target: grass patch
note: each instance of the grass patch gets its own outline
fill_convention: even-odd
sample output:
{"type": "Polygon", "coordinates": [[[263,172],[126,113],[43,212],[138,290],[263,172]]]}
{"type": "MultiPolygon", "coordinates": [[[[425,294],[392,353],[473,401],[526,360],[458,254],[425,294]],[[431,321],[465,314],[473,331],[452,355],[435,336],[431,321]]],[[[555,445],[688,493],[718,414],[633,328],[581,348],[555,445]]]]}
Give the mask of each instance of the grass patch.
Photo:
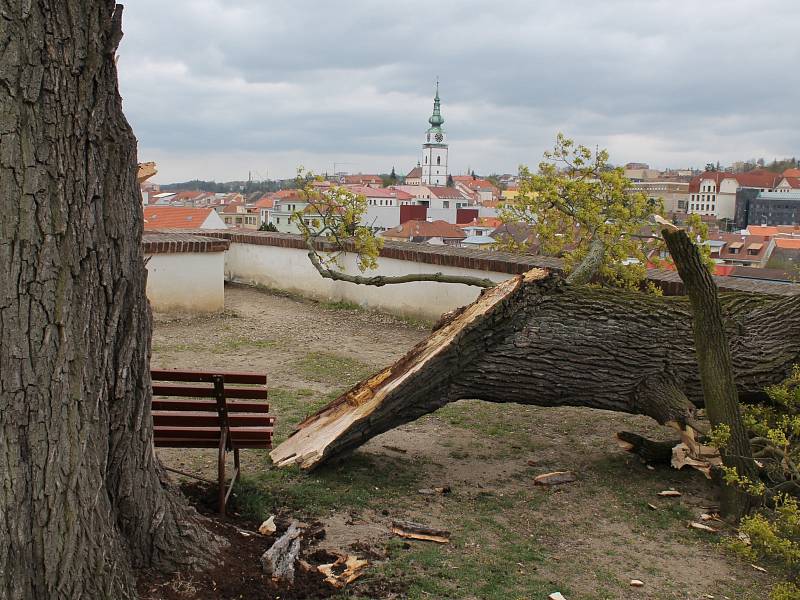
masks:
{"type": "Polygon", "coordinates": [[[282,388],[270,388],[269,393],[269,400],[272,413],[276,415],[276,420],[273,445],[279,444],[289,435],[296,425],[306,417],[314,413],[341,394],[338,390],[330,393],[321,395],[309,389],[302,388],[297,390],[282,388]]]}
{"type": "Polygon", "coordinates": [[[152,348],[152,352],[157,353],[180,353],[211,352],[223,354],[227,352],[245,349],[269,349],[279,347],[278,341],[271,339],[245,338],[227,338],[213,344],[191,343],[179,343],[175,344],[163,343],[153,343],[152,348]]]}
{"type": "Polygon", "coordinates": [[[307,380],[327,384],[340,384],[352,385],[372,374],[376,369],[358,360],[334,353],[324,352],[311,352],[304,356],[298,363],[299,371],[307,380]]]}
{"type": "Polygon", "coordinates": [[[346,463],[322,467],[312,473],[306,473],[297,468],[270,469],[256,475],[247,476],[237,482],[235,490],[237,511],[254,520],[262,519],[283,507],[314,517],[333,510],[354,510],[383,507],[390,501],[395,508],[415,490],[421,470],[418,464],[401,458],[377,457],[356,453],[349,457],[346,463]]]}
{"type": "Polygon", "coordinates": [[[325,301],[319,302],[323,307],[330,310],[355,311],[364,311],[363,307],[357,303],[345,300],[338,300],[334,301],[325,301]]]}
{"type": "Polygon", "coordinates": [[[537,442],[537,435],[530,416],[531,407],[509,404],[500,405],[474,400],[464,400],[444,406],[435,413],[438,418],[455,427],[476,431],[482,436],[488,436],[506,441],[502,454],[493,454],[497,456],[513,456],[539,449],[544,445],[539,438],[537,442]]]}

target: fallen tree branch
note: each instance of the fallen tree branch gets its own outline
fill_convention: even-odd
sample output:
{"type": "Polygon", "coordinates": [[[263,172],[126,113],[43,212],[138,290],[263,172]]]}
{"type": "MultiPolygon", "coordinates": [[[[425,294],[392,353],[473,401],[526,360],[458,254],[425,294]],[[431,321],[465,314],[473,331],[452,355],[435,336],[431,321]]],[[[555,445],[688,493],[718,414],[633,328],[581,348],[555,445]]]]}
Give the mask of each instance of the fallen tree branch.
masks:
{"type": "Polygon", "coordinates": [[[622,449],[635,454],[639,456],[647,462],[655,464],[665,464],[669,465],[672,459],[673,448],[682,442],[681,440],[663,441],[650,440],[632,432],[621,431],[616,434],[618,443],[622,449]]]}
{"type": "MultiPolygon", "coordinates": [[[[463,398],[502,403],[509,402],[540,406],[576,406],[647,415],[662,423],[674,422],[679,425],[692,422],[703,398],[692,335],[690,305],[686,297],[660,297],[634,292],[565,284],[561,277],[536,269],[487,289],[473,304],[447,315],[430,335],[393,364],[361,382],[298,425],[294,433],[270,453],[277,466],[297,465],[310,470],[382,433],[463,398]]],[[[800,295],[787,298],[725,293],[720,299],[726,323],[734,324],[730,328],[738,394],[750,394],[783,380],[800,357],[800,295]]]]}
{"type": "Polygon", "coordinates": [[[312,240],[309,236],[306,240],[309,260],[322,277],[338,281],[343,281],[356,284],[380,287],[388,285],[416,282],[432,282],[460,284],[485,288],[494,287],[497,283],[487,278],[455,275],[447,275],[440,272],[431,274],[418,273],[399,276],[385,276],[381,275],[369,276],[353,275],[325,267],[322,263],[312,240]]]}

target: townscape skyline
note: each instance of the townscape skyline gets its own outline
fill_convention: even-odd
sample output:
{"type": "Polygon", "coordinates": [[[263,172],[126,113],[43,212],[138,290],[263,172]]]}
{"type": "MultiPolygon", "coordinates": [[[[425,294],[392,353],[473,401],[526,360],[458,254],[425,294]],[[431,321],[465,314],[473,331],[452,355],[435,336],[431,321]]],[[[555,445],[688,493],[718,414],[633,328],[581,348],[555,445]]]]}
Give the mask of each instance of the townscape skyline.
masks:
{"type": "Polygon", "coordinates": [[[504,3],[502,12],[489,2],[440,2],[437,15],[428,15],[425,3],[410,2],[391,14],[380,3],[356,2],[343,6],[318,2],[296,6],[289,3],[209,0],[198,3],[141,0],[126,6],[119,66],[124,108],[138,138],[140,160],[158,162],[160,183],[193,179],[242,180],[251,172],[259,179],[291,178],[299,164],[318,172],[408,172],[420,159],[419,147],[427,127],[437,75],[441,82],[442,112],[451,146],[451,172],[516,173],[519,164],[536,165],[560,131],[582,143],[608,148],[614,163],[645,162],[656,168],[701,168],[708,162],[794,156],[800,120],[793,105],[800,85],[785,69],[800,59],[800,44],[792,32],[800,7],[782,0],[692,3],[687,1],[640,4],[618,0],[585,11],[585,2],[504,3]]]}

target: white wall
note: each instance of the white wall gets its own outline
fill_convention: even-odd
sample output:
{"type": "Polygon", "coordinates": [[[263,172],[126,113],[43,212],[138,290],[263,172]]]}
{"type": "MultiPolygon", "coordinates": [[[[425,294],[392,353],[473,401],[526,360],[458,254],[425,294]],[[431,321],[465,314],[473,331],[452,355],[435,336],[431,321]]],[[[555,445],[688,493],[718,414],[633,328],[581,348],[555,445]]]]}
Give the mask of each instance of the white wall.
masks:
{"type": "Polygon", "coordinates": [[[400,223],[400,206],[368,206],[365,214],[362,220],[362,224],[367,226],[388,229],[398,226],[400,223]]]}
{"type": "MultiPolygon", "coordinates": [[[[435,319],[445,312],[473,302],[480,293],[481,288],[458,284],[446,284],[434,282],[418,282],[378,287],[353,284],[322,278],[310,263],[305,250],[237,243],[233,242],[226,254],[225,265],[226,278],[234,282],[259,285],[293,292],[323,300],[346,300],[366,307],[409,316],[435,319]]],[[[494,281],[502,281],[512,276],[506,273],[489,272],[385,258],[379,258],[379,270],[363,274],[400,275],[411,273],[435,273],[456,274],[486,277],[494,281]]],[[[346,272],[358,275],[354,255],[349,255],[343,260],[346,272]]]]}
{"type": "Polygon", "coordinates": [[[147,294],[154,312],[215,312],[224,310],[224,252],[202,252],[200,253],[167,253],[150,255],[146,267],[148,272],[147,287],[147,294]]]}

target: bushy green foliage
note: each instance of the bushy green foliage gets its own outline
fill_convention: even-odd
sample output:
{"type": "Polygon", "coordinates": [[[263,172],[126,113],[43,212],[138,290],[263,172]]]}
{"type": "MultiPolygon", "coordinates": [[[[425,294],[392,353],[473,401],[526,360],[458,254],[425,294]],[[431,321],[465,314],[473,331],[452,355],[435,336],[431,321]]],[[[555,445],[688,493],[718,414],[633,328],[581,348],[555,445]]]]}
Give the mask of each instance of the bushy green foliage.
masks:
{"type": "Polygon", "coordinates": [[[316,250],[311,251],[323,268],[342,268],[341,259],[348,250],[356,254],[358,267],[362,272],[377,268],[377,259],[383,244],[383,239],[376,236],[371,228],[362,224],[363,217],[367,210],[366,198],[343,187],[333,186],[326,188],[316,188],[313,183],[323,180],[301,169],[298,172],[298,187],[308,204],[303,210],[297,211],[291,216],[291,222],[295,223],[307,242],[316,237],[322,237],[332,244],[331,251],[322,253],[316,250]]]}
{"type": "MultiPolygon", "coordinates": [[[[754,456],[760,463],[760,478],[756,481],[740,476],[735,469],[725,469],[725,481],[730,485],[736,486],[761,499],[763,505],[761,510],[742,519],[739,528],[741,536],[730,543],[734,550],[751,560],[762,559],[771,560],[786,567],[795,576],[795,581],[784,583],[773,588],[771,600],[800,600],[800,591],[796,575],[800,569],[800,506],[797,499],[800,494],[800,387],[800,366],[796,366],[786,381],[766,389],[769,399],[769,403],[742,406],[743,421],[750,433],[754,456]]],[[[712,436],[714,444],[722,448],[726,442],[726,432],[718,427],[712,436]]]]}
{"type": "MultiPolygon", "coordinates": [[[[571,272],[586,257],[594,241],[599,240],[604,244],[604,254],[597,273],[604,283],[624,288],[638,288],[645,277],[649,254],[661,242],[650,226],[651,215],[664,212],[660,202],[654,203],[644,194],[631,192],[631,181],[625,177],[623,169],[611,167],[607,150],[593,150],[558,134],[554,149],[546,153],[536,173],[524,165],[520,167],[519,196],[501,206],[500,217],[505,223],[525,223],[536,232],[541,254],[564,257],[566,271],[571,272]]],[[[504,249],[512,251],[526,251],[528,242],[519,242],[509,238],[504,249]]]]}

